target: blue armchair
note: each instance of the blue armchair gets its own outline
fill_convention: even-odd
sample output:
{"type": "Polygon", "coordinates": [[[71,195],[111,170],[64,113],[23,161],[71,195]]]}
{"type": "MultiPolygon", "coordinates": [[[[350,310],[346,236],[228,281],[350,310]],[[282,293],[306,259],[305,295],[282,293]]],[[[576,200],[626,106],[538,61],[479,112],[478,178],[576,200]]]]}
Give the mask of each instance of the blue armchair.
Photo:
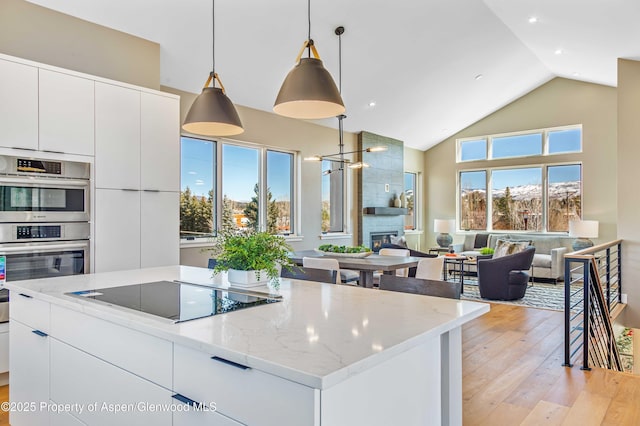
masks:
{"type": "Polygon", "coordinates": [[[530,275],[527,272],[531,266],[535,252],[535,247],[528,247],[524,251],[514,254],[491,259],[478,260],[478,281],[480,296],[483,298],[495,300],[514,300],[521,299],[525,294],[530,275]]]}

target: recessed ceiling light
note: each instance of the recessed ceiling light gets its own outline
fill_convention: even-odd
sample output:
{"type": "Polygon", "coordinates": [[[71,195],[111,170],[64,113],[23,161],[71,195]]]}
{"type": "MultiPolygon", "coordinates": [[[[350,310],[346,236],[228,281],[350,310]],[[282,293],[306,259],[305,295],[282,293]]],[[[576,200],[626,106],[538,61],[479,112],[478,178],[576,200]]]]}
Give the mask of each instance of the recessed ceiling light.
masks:
{"type": "Polygon", "coordinates": [[[368,106],[373,108],[374,107],[376,106],[376,102],[374,101],[370,101],[372,102],[369,102],[368,106]]]}
{"type": "Polygon", "coordinates": [[[534,24],[532,23],[536,23],[538,22],[538,18],[534,16],[530,17],[529,16],[528,22],[534,24]]]}
{"type": "Polygon", "coordinates": [[[561,49],[556,49],[554,52],[555,55],[561,55],[563,52],[563,50],[561,49]]]}
{"type": "Polygon", "coordinates": [[[580,76],[580,73],[576,72],[575,71],[572,75],[575,77],[580,76]]]}
{"type": "Polygon", "coordinates": [[[479,80],[483,78],[483,75],[481,74],[476,75],[474,78],[476,79],[474,80],[479,80]]]}

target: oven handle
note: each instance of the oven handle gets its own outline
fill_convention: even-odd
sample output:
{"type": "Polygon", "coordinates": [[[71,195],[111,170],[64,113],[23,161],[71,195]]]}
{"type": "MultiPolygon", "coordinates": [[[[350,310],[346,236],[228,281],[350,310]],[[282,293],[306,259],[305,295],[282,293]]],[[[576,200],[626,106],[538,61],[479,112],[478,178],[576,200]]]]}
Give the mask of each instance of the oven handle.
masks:
{"type": "Polygon", "coordinates": [[[90,181],[84,180],[71,179],[51,178],[47,179],[37,178],[13,177],[8,177],[0,177],[0,184],[11,185],[22,184],[30,187],[41,186],[57,188],[72,187],[87,187],[90,181]]]}
{"type": "Polygon", "coordinates": [[[88,243],[70,243],[68,244],[55,244],[36,246],[8,247],[0,247],[0,255],[7,253],[28,253],[45,252],[65,250],[76,249],[81,248],[85,249],[88,248],[88,243]]]}

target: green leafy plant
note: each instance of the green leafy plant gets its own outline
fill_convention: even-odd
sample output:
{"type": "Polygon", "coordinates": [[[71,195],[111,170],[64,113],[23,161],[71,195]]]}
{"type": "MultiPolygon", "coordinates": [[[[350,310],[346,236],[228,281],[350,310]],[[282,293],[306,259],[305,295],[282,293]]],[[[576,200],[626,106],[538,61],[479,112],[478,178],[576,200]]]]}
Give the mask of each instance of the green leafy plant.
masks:
{"type": "Polygon", "coordinates": [[[494,253],[494,248],[484,247],[479,250],[479,251],[481,255],[493,255],[494,253]]]}
{"type": "Polygon", "coordinates": [[[319,245],[318,250],[331,253],[358,253],[369,252],[372,250],[362,245],[358,246],[341,246],[329,244],[319,245]]]}
{"type": "Polygon", "coordinates": [[[216,274],[231,269],[247,271],[255,270],[259,280],[259,271],[266,271],[268,277],[273,280],[279,277],[278,265],[290,270],[295,266],[287,254],[292,250],[283,237],[265,232],[246,231],[239,231],[223,233],[217,237],[213,247],[209,250],[211,254],[217,261],[216,265],[212,271],[216,274]]]}

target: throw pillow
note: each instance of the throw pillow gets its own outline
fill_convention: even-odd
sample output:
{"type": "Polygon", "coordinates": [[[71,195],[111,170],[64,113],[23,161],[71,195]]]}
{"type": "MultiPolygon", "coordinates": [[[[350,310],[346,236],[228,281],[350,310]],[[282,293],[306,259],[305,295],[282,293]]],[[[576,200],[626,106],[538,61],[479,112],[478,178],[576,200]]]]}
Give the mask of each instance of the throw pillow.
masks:
{"type": "Polygon", "coordinates": [[[407,243],[405,237],[403,236],[398,237],[396,236],[391,235],[390,238],[390,240],[392,244],[404,247],[407,247],[407,243]]]}
{"type": "Polygon", "coordinates": [[[496,247],[492,258],[496,258],[513,254],[521,252],[526,249],[529,245],[529,241],[521,241],[517,242],[499,239],[496,243],[496,247]]]}

